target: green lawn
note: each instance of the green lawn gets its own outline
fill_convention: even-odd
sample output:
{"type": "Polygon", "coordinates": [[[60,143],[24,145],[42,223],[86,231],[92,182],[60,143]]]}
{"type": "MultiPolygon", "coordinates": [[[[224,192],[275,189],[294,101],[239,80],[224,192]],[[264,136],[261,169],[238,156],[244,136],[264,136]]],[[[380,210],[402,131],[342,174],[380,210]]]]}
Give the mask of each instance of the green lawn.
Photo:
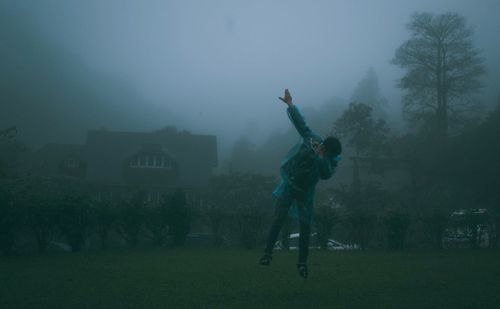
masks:
{"type": "Polygon", "coordinates": [[[198,249],[141,249],[134,251],[114,251],[106,253],[83,253],[75,254],[63,253],[38,257],[0,258],[0,308],[245,308],[488,308],[500,308],[500,251],[408,252],[399,253],[377,252],[326,252],[312,251],[310,259],[310,279],[304,280],[297,275],[295,268],[296,252],[277,252],[270,268],[256,265],[261,251],[198,249]]]}

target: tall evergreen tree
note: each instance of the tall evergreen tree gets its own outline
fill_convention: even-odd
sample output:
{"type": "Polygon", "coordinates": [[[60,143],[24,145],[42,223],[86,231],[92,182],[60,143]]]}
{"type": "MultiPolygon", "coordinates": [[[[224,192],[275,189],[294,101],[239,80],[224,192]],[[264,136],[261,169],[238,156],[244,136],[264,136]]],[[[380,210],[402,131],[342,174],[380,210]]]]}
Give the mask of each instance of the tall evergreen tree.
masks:
{"type": "Polygon", "coordinates": [[[365,104],[372,108],[374,115],[378,118],[385,118],[385,108],[387,104],[387,100],[381,94],[379,86],[378,77],[374,69],[370,68],[367,72],[365,76],[358,84],[354,90],[350,101],[365,104]]]}

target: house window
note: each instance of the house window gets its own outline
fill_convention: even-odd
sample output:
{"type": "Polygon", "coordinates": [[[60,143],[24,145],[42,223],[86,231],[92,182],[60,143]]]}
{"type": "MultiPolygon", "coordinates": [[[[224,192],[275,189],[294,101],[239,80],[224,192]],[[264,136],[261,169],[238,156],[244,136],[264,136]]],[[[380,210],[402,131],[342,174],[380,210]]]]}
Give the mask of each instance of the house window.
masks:
{"type": "Polygon", "coordinates": [[[73,169],[78,168],[80,167],[80,163],[79,160],[71,158],[72,159],[66,159],[64,162],[64,166],[67,168],[73,169]]]}
{"type": "Polygon", "coordinates": [[[171,168],[171,161],[167,158],[164,156],[162,156],[161,167],[166,168],[171,168]]]}
{"type": "Polygon", "coordinates": [[[138,167],[139,165],[139,161],[137,156],[135,156],[131,158],[130,165],[132,167],[138,167]]]}
{"type": "Polygon", "coordinates": [[[131,157],[129,166],[132,168],[150,168],[167,169],[171,169],[172,163],[168,156],[161,154],[142,154],[131,157]]]}

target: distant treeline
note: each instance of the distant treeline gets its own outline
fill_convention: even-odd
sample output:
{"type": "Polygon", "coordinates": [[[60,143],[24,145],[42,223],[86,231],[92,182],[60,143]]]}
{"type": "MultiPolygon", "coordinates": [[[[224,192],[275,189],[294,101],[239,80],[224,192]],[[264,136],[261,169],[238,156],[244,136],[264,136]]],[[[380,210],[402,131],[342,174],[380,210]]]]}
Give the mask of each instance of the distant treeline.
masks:
{"type": "MultiPolygon", "coordinates": [[[[210,245],[217,247],[235,246],[253,249],[263,247],[273,210],[273,202],[270,193],[275,185],[275,178],[254,174],[228,174],[214,177],[207,190],[203,207],[189,205],[184,191],[179,189],[165,195],[159,203],[149,203],[143,190],[137,190],[121,201],[97,201],[82,193],[78,188],[81,184],[47,178],[35,178],[11,180],[3,180],[0,193],[0,248],[4,255],[28,254],[35,251],[41,254],[61,247],[76,252],[83,250],[103,250],[122,246],[135,247],[139,245],[159,246],[210,245]]],[[[448,228],[457,228],[469,233],[481,231],[467,239],[466,247],[478,247],[486,235],[494,236],[494,216],[479,216],[472,214],[460,222],[452,222],[446,208],[433,208],[427,212],[404,206],[405,196],[385,191],[376,186],[365,184],[356,193],[352,187],[345,186],[320,192],[315,208],[313,245],[328,250],[330,238],[346,245],[345,249],[380,249],[401,250],[407,248],[441,248],[448,228]]],[[[290,244],[289,234],[297,230],[296,221],[291,217],[280,238],[281,248],[287,249],[290,244]]],[[[489,245],[494,245],[496,241],[491,240],[489,245]]]]}

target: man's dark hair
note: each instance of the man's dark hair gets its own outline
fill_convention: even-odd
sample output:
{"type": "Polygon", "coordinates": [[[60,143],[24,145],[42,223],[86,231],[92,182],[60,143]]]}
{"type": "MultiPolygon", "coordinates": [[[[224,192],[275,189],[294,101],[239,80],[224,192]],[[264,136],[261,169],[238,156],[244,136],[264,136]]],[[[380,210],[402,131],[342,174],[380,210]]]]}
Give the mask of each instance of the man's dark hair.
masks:
{"type": "Polygon", "coordinates": [[[326,154],[334,157],[339,155],[342,151],[342,146],[339,140],[332,136],[330,136],[324,139],[323,144],[325,148],[326,154]]]}

